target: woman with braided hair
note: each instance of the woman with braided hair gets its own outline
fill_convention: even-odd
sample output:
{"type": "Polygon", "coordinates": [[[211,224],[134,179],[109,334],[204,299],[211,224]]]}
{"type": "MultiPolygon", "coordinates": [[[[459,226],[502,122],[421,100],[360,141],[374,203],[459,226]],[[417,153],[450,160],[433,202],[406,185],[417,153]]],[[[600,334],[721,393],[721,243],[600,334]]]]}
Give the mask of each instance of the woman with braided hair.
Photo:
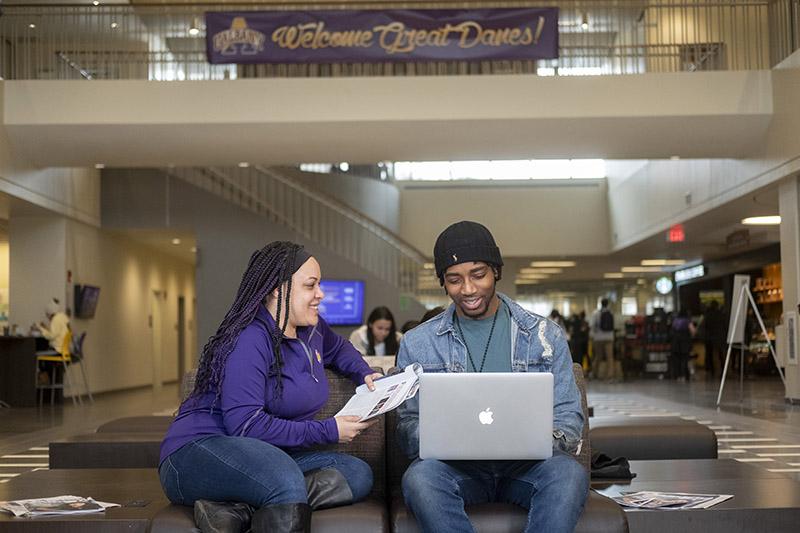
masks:
{"type": "Polygon", "coordinates": [[[333,331],[319,315],[318,306],[324,295],[319,286],[321,274],[318,262],[302,246],[288,242],[274,242],[253,253],[233,304],[216,332],[203,349],[193,392],[180,408],[161,445],[160,478],[164,492],[173,504],[194,505],[195,520],[201,531],[310,531],[311,510],[354,502],[362,498],[371,490],[372,473],[368,465],[356,457],[336,453],[306,450],[311,445],[351,441],[375,421],[359,422],[356,415],[314,421],[314,417],[328,401],[329,391],[324,369],[330,366],[374,390],[373,379],[378,377],[351,344],[333,331]]]}

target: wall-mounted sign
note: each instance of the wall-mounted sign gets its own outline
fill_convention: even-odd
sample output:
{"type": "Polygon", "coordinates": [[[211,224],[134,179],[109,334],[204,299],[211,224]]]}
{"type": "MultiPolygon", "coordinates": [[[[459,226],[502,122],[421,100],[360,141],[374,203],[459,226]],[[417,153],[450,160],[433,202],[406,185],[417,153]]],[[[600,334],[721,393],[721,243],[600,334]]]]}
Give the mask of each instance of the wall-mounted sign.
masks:
{"type": "Polygon", "coordinates": [[[464,60],[475,61],[553,59],[558,57],[558,7],[541,7],[536,8],[373,10],[264,11],[206,12],[206,39],[207,55],[209,63],[296,63],[450,61],[464,60]]]}
{"type": "Polygon", "coordinates": [[[698,278],[705,276],[705,269],[703,264],[676,271],[675,271],[674,275],[675,281],[679,283],[698,278]]]}
{"type": "Polygon", "coordinates": [[[655,285],[656,289],[660,294],[665,295],[671,292],[673,285],[672,280],[668,277],[662,277],[657,280],[655,285]]]}
{"type": "Polygon", "coordinates": [[[669,242],[682,242],[685,240],[685,236],[682,224],[673,225],[669,230],[667,237],[669,242]]]}

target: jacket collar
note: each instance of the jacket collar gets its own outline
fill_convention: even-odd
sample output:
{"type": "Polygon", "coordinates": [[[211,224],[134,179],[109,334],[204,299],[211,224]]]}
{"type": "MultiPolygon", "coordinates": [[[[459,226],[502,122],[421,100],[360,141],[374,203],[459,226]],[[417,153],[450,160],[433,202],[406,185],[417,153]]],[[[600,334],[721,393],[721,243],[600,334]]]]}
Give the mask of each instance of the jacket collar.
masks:
{"type": "MultiPolygon", "coordinates": [[[[510,298],[499,292],[497,292],[498,297],[509,307],[512,319],[520,329],[528,331],[535,328],[540,319],[538,316],[528,312],[510,298]]],[[[437,335],[443,335],[449,332],[454,332],[455,328],[453,320],[453,316],[455,312],[455,305],[452,301],[443,314],[437,330],[437,335]]]]}

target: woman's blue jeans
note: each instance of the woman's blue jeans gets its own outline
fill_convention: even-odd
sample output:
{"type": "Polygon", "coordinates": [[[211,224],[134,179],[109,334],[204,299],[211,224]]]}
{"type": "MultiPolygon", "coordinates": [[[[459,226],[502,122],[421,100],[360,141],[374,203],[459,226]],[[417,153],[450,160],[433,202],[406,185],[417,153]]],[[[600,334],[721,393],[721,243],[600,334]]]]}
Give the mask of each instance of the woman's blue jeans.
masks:
{"type": "Polygon", "coordinates": [[[555,450],[552,458],[541,461],[459,461],[415,460],[403,476],[402,485],[405,501],[416,517],[422,532],[467,532],[475,530],[464,509],[466,505],[490,502],[503,502],[518,505],[528,510],[525,532],[573,532],[588,495],[589,479],[586,469],[570,455],[555,450]]]}
{"type": "Polygon", "coordinates": [[[364,461],[352,456],[330,452],[316,451],[287,452],[257,439],[235,436],[209,436],[190,442],[168,456],[159,467],[159,474],[162,487],[169,500],[175,504],[192,506],[196,500],[226,501],[245,502],[259,508],[268,505],[291,503],[307,503],[307,494],[303,472],[315,469],[335,468],[341,472],[349,484],[354,500],[358,501],[368,494],[372,486],[372,470],[364,461]]]}

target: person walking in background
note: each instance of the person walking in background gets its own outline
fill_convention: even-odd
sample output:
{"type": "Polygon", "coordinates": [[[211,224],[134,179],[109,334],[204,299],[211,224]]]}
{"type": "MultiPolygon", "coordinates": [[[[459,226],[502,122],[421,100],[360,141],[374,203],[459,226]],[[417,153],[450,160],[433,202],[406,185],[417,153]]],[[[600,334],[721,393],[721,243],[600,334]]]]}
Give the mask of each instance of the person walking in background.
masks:
{"type": "Polygon", "coordinates": [[[689,380],[689,358],[691,353],[695,328],[689,316],[688,312],[685,308],[681,308],[672,322],[672,336],[670,345],[671,361],[673,368],[673,376],[679,382],[684,382],[689,380]]]}
{"type": "Polygon", "coordinates": [[[589,328],[588,324],[585,319],[585,313],[582,309],[580,312],[571,316],[567,323],[567,327],[570,334],[569,343],[573,361],[579,364],[586,369],[591,366],[588,360],[588,350],[589,328]],[[583,359],[587,359],[586,363],[583,359]]]}
{"type": "Polygon", "coordinates": [[[722,311],[718,302],[715,300],[710,303],[705,315],[703,318],[705,350],[705,366],[707,378],[712,378],[717,375],[717,370],[721,373],[726,345],[727,321],[725,316],[722,311]]]}
{"type": "Polygon", "coordinates": [[[330,398],[325,368],[330,366],[374,391],[372,380],[382,375],[374,372],[349,342],[335,333],[319,315],[319,304],[325,295],[320,288],[321,271],[317,260],[298,244],[276,241],[253,253],[233,303],[216,332],[203,349],[192,394],[181,406],[162,443],[159,470],[161,485],[170,502],[194,507],[195,522],[202,532],[241,531],[268,532],[277,531],[310,532],[312,509],[348,504],[366,497],[372,487],[372,470],[363,460],[339,453],[305,450],[312,445],[352,441],[373,422],[359,422],[359,416],[342,416],[320,420],[313,419],[330,398]]]}
{"type": "Polygon", "coordinates": [[[609,308],[609,301],[606,297],[601,300],[601,307],[593,312],[590,321],[590,328],[592,340],[593,358],[593,370],[597,379],[607,379],[611,382],[616,381],[616,368],[614,352],[615,328],[614,315],[609,308]]]}
{"type": "Polygon", "coordinates": [[[372,311],[368,317],[367,323],[352,332],[349,340],[358,351],[365,355],[375,355],[379,356],[396,355],[402,334],[397,330],[394,318],[390,310],[384,306],[379,306],[372,311]]]}

